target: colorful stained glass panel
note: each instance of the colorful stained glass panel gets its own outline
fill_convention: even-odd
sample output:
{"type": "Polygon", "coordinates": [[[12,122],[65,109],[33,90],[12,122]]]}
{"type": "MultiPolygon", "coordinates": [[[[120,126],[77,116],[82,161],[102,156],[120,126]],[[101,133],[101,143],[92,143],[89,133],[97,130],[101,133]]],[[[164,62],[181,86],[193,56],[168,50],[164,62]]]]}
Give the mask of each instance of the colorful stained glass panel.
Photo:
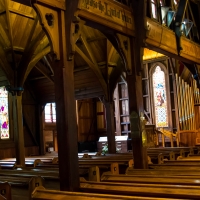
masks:
{"type": "Polygon", "coordinates": [[[5,88],[6,87],[0,87],[0,123],[1,129],[0,127],[1,133],[1,139],[9,139],[9,122],[8,105],[8,93],[5,88]]]}
{"type": "Polygon", "coordinates": [[[157,66],[153,74],[153,91],[154,103],[155,115],[156,123],[156,127],[168,127],[168,123],[167,106],[166,89],[166,85],[165,76],[164,72],[161,70],[160,66],[157,66]]]}
{"type": "Polygon", "coordinates": [[[157,19],[157,9],[156,2],[153,0],[151,0],[151,5],[152,13],[152,17],[155,19],[157,19]]]}

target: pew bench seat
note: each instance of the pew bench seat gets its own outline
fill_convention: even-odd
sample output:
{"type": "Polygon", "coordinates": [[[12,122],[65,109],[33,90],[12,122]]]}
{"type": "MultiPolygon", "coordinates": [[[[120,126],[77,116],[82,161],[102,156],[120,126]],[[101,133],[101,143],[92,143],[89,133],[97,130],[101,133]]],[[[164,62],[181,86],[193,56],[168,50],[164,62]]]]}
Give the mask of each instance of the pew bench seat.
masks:
{"type": "Polygon", "coordinates": [[[35,189],[35,190],[32,194],[32,200],[59,200],[63,199],[72,200],[86,200],[90,199],[95,200],[106,200],[104,199],[111,200],[171,200],[174,198],[160,198],[154,197],[136,196],[117,195],[111,194],[103,194],[95,193],[77,192],[67,192],[52,190],[47,190],[44,188],[39,187],[35,189]]]}

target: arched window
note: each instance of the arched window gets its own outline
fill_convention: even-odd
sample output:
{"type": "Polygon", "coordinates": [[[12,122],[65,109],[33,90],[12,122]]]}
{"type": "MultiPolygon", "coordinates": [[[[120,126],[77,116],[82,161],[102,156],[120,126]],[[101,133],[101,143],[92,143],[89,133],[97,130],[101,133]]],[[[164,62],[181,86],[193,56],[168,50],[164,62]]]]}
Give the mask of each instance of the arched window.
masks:
{"type": "Polygon", "coordinates": [[[1,135],[1,139],[9,139],[10,135],[9,134],[9,122],[8,101],[8,93],[5,88],[6,87],[0,87],[0,123],[1,129],[0,127],[1,135]]]}
{"type": "Polygon", "coordinates": [[[154,108],[155,121],[156,127],[167,127],[169,126],[168,111],[167,96],[166,87],[166,83],[165,74],[161,67],[158,65],[156,65],[152,73],[152,80],[153,98],[154,105],[153,110],[154,108]]]}

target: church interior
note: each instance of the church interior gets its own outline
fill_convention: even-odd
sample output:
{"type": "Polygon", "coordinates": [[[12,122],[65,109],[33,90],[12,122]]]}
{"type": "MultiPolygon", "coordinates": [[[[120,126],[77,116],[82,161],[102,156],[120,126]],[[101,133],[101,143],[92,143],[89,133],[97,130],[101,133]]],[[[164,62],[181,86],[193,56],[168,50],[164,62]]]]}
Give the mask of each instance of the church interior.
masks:
{"type": "Polygon", "coordinates": [[[56,200],[67,199],[86,200],[90,199],[97,200],[107,199],[112,200],[138,199],[147,200],[200,199],[200,0],[37,0],[0,0],[0,200],[56,200]]]}

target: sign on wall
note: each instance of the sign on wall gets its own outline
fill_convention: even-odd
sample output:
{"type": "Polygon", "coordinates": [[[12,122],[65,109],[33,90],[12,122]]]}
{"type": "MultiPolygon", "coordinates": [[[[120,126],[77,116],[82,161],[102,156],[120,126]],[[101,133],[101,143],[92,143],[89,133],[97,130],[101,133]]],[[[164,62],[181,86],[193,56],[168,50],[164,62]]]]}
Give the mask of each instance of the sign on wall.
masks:
{"type": "Polygon", "coordinates": [[[124,33],[128,32],[129,34],[133,35],[134,25],[133,16],[131,11],[129,7],[125,6],[122,6],[117,2],[105,0],[98,1],[92,0],[80,0],[79,3],[78,7],[80,10],[78,11],[78,15],[86,18],[109,27],[115,29],[124,33]]]}

